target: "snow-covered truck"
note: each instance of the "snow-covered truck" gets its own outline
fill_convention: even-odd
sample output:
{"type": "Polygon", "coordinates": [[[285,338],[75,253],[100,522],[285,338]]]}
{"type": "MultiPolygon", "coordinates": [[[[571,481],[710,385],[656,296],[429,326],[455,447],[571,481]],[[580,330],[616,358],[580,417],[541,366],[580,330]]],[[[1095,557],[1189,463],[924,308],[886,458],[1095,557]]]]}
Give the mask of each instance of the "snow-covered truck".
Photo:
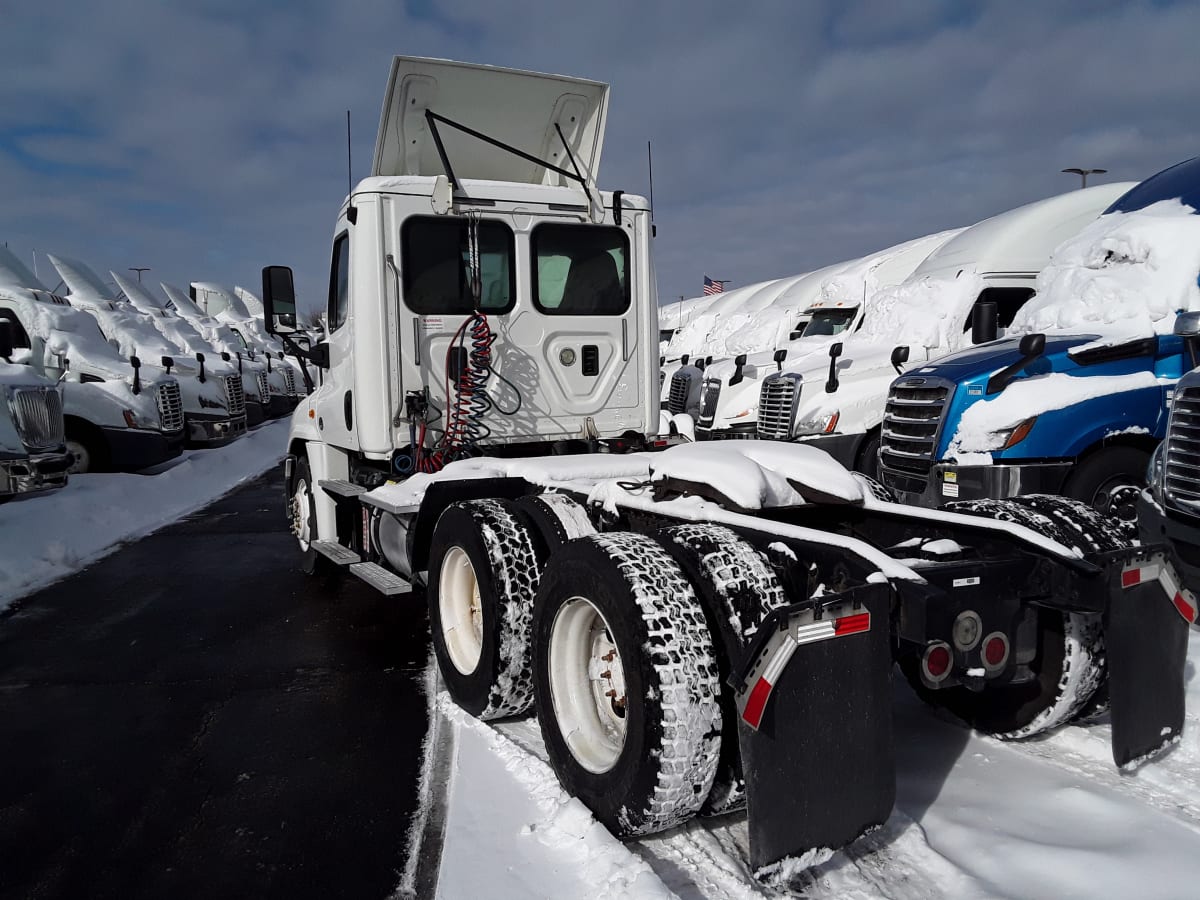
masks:
{"type": "Polygon", "coordinates": [[[31,497],[66,485],[72,458],[66,448],[61,392],[57,384],[41,376],[28,365],[18,365],[11,362],[14,350],[12,324],[0,318],[0,415],[0,502],[31,497]]]}
{"type": "Polygon", "coordinates": [[[29,269],[5,248],[0,245],[0,320],[10,323],[14,352],[13,361],[28,365],[40,376],[61,384],[66,445],[71,457],[71,474],[100,470],[136,471],[168,461],[182,453],[184,438],[184,416],[180,386],[172,376],[142,374],[140,358],[123,358],[105,338],[94,319],[45,287],[29,269]]]}
{"type": "Polygon", "coordinates": [[[484,720],[536,711],[552,764],[562,782],[619,836],[646,834],[746,804],[753,865],[767,879],[821,848],[840,846],[887,820],[895,792],[890,679],[895,661],[925,698],[991,733],[1013,738],[1038,733],[1083,712],[1107,679],[1112,689],[1113,753],[1120,765],[1159,751],[1182,728],[1182,702],[1146,708],[1135,693],[1182,682],[1184,658],[1143,638],[1187,628],[1168,603],[1144,602],[1142,586],[1121,587],[1120,571],[1139,556],[1084,505],[1057,498],[1007,501],[990,511],[901,507],[881,487],[814,448],[758,441],[686,444],[652,452],[657,421],[655,291],[648,203],[642,198],[595,185],[608,103],[608,86],[585,80],[398,56],[392,65],[371,174],[356,185],[335,220],[330,278],[328,342],[304,352],[290,340],[296,309],[290,268],[269,266],[262,275],[266,321],[292,352],[325,369],[322,384],[294,413],[285,464],[288,520],[308,571],[341,569],[406,604],[424,592],[441,679],[456,703],[484,720]]]}
{"type": "Polygon", "coordinates": [[[1177,380],[1196,363],[1196,339],[1172,333],[1178,310],[1200,310],[1200,214],[1200,157],[1151,176],[1116,199],[1104,214],[1058,247],[1037,280],[1037,294],[1013,316],[1010,337],[944,357],[897,378],[888,396],[881,456],[882,480],[905,501],[936,507],[944,498],[975,499],[1033,493],[1062,493],[1133,524],[1149,458],[1166,431],[1169,397],[1177,380]]]}
{"type": "Polygon", "coordinates": [[[1036,276],[1060,242],[1079,232],[1132,184],[1095,186],[1024,205],[968,227],[931,253],[904,283],[877,291],[862,331],[832,345],[823,357],[813,356],[763,380],[759,402],[759,437],[806,441],[825,450],[847,465],[877,475],[882,420],[890,387],[897,374],[926,365],[928,361],[1001,335],[1021,306],[1033,295],[1036,276]]]}

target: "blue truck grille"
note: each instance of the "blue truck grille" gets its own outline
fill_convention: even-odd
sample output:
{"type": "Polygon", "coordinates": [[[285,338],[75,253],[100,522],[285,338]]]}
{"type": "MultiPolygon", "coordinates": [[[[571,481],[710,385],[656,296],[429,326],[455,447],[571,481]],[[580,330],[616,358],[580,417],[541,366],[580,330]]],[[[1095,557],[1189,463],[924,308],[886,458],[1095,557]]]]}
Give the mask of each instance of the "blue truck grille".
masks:
{"type": "Polygon", "coordinates": [[[891,487],[904,491],[922,491],[927,484],[935,453],[938,434],[949,395],[949,387],[929,383],[927,379],[913,379],[894,384],[888,396],[882,426],[880,459],[884,482],[891,487]]]}
{"type": "Polygon", "coordinates": [[[1164,467],[1164,499],[1167,505],[1193,515],[1200,512],[1200,388],[1185,388],[1176,391],[1172,403],[1172,407],[1165,444],[1164,467]]]}

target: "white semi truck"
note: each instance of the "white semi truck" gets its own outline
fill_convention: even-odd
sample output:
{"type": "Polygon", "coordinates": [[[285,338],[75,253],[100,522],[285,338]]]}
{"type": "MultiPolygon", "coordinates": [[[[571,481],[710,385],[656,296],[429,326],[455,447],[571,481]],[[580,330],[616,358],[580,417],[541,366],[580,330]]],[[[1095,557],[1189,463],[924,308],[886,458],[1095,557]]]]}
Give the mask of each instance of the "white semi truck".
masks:
{"type": "Polygon", "coordinates": [[[61,390],[57,384],[41,376],[29,365],[18,365],[11,362],[15,350],[11,323],[0,318],[0,479],[0,503],[15,499],[25,499],[66,485],[72,458],[66,449],[61,390]]]}
{"type": "Polygon", "coordinates": [[[899,372],[916,369],[936,357],[1001,336],[1018,309],[1033,296],[1037,273],[1046,265],[1054,248],[1080,231],[1132,185],[1123,183],[1095,186],[1024,205],[968,227],[932,252],[904,282],[876,293],[871,316],[860,332],[830,346],[827,354],[814,355],[764,379],[759,393],[759,438],[806,441],[827,451],[844,464],[872,475],[878,474],[881,427],[891,383],[899,372]]]}
{"type": "Polygon", "coordinates": [[[0,245],[0,321],[8,321],[14,350],[13,360],[27,365],[36,373],[53,382],[61,382],[66,446],[71,456],[70,473],[104,470],[136,471],[168,461],[182,453],[184,438],[184,416],[179,382],[164,375],[142,376],[140,358],[123,358],[105,339],[95,320],[46,288],[26,266],[0,245]]]}
{"type": "Polygon", "coordinates": [[[186,446],[196,448],[224,446],[242,436],[246,430],[245,396],[240,375],[225,360],[182,357],[182,348],[167,340],[148,317],[140,313],[132,304],[115,300],[114,293],[85,263],[62,256],[46,254],[70,290],[67,298],[73,306],[86,312],[94,318],[107,341],[123,355],[143,359],[150,372],[174,376],[180,388],[184,414],[186,446]]]}
{"type": "Polygon", "coordinates": [[[656,300],[648,203],[596,184],[608,108],[608,86],[587,80],[399,56],[392,64],[372,168],[341,206],[332,235],[328,341],[307,350],[294,345],[295,299],[290,268],[272,266],[262,272],[266,321],[292,352],[323,368],[323,383],[294,413],[285,466],[287,517],[307,570],[346,571],[407,605],[423,592],[442,683],[464,710],[487,720],[536,710],[551,763],[563,784],[618,836],[642,835],[746,804],[753,867],[768,880],[815,848],[840,846],[887,820],[895,792],[890,680],[894,661],[925,697],[988,732],[1014,738],[1038,733],[1078,715],[1107,678],[1112,685],[1113,757],[1121,765],[1163,748],[1182,729],[1183,642],[1160,651],[1156,636],[1188,628],[1167,600],[1121,584],[1122,567],[1139,558],[1092,510],[1058,498],[1010,501],[988,519],[950,505],[937,511],[899,506],[881,487],[814,448],[758,441],[688,444],[652,453],[658,421],[656,300]],[[1178,702],[1140,703],[1160,683],[1179,687],[1178,702]]]}

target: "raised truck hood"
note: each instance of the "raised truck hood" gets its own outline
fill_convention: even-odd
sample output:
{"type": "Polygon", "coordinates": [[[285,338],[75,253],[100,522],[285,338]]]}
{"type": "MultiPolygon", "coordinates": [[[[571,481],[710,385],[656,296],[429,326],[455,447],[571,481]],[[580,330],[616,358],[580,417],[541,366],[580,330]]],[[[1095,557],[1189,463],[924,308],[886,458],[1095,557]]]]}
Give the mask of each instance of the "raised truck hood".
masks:
{"type": "MultiPolygon", "coordinates": [[[[572,172],[555,126],[559,126],[586,182],[594,186],[599,168],[609,96],[607,84],[575,78],[433,59],[397,56],[393,61],[382,110],[371,175],[378,176],[438,176],[446,173],[425,115],[427,110],[572,172]]],[[[439,124],[438,130],[456,178],[554,185],[570,183],[557,174],[454,128],[439,124]]]]}
{"type": "MultiPolygon", "coordinates": [[[[1019,338],[1005,339],[964,349],[938,358],[925,365],[907,369],[903,375],[934,374],[958,382],[996,371],[1018,361],[1022,357],[1018,349],[1019,338]]],[[[1043,357],[1052,357],[1064,353],[1070,348],[1097,340],[1095,335],[1070,335],[1066,336],[1047,336],[1043,357]]]]}

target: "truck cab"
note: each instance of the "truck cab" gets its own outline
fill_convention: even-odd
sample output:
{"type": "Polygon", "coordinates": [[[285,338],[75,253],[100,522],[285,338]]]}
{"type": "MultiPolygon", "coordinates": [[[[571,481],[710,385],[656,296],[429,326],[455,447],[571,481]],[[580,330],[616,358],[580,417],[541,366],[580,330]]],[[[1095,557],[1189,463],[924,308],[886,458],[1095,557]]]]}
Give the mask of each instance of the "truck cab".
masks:
{"type": "Polygon", "coordinates": [[[163,375],[142,377],[139,358],[125,359],[106,341],[95,320],[46,288],[14,255],[0,246],[0,322],[8,322],[14,349],[11,359],[61,387],[66,446],[71,456],[71,474],[108,469],[135,471],[165,462],[181,454],[184,439],[182,398],[177,380],[163,375]]]}
{"type": "Polygon", "coordinates": [[[883,480],[907,501],[934,507],[948,498],[970,500],[1036,493],[1061,493],[1132,523],[1149,456],[1166,432],[1170,396],[1178,379],[1195,364],[1194,339],[1172,332],[1176,310],[1198,303],[1194,250],[1188,257],[1185,248],[1200,242],[1200,220],[1181,198],[1186,192],[1200,193],[1200,160],[1155,175],[1118,197],[1100,218],[1058,248],[1037,282],[1038,294],[1015,314],[1010,337],[956,353],[905,373],[893,382],[886,405],[881,461],[883,480]]]}
{"type": "Polygon", "coordinates": [[[71,461],[65,442],[61,392],[57,384],[38,375],[30,366],[10,363],[14,350],[11,325],[0,320],[0,394],[4,402],[0,406],[0,502],[31,497],[66,485],[71,461]]]}
{"type": "MultiPolygon", "coordinates": [[[[587,80],[397,56],[389,78],[372,167],[339,210],[333,233],[327,310],[328,340],[307,354],[324,369],[321,386],[302,401],[292,419],[290,481],[298,510],[308,509],[311,484],[343,480],[360,486],[438,469],[453,459],[476,454],[533,455],[641,448],[656,434],[658,423],[656,290],[651,258],[649,205],[643,197],[596,188],[608,103],[608,86],[587,80]]],[[[290,269],[271,267],[264,271],[264,303],[272,330],[285,336],[296,328],[290,269]]],[[[326,490],[312,493],[317,534],[336,532],[335,499],[326,490]]]]}

